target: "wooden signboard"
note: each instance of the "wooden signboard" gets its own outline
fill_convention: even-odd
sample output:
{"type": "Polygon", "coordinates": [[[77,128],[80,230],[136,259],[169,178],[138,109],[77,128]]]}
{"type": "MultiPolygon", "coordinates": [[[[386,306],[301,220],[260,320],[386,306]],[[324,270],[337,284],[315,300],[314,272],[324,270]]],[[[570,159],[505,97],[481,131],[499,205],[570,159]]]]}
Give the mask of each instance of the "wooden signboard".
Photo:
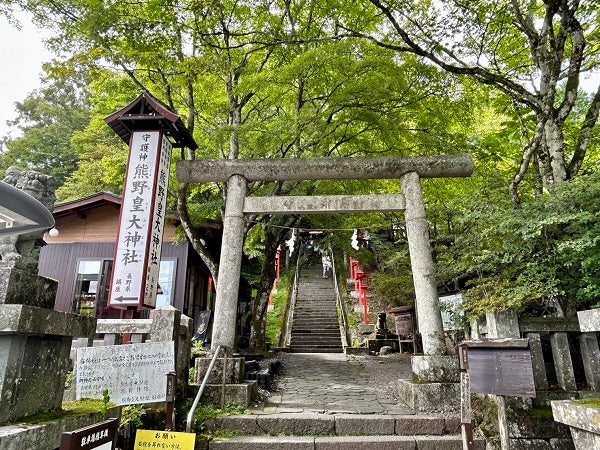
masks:
{"type": "Polygon", "coordinates": [[[412,313],[408,312],[394,315],[394,318],[396,330],[396,335],[401,336],[412,335],[414,331],[413,324],[413,318],[412,313]]]}
{"type": "Polygon", "coordinates": [[[527,339],[499,339],[501,340],[477,341],[469,341],[461,344],[460,358],[461,368],[467,369],[470,376],[471,392],[489,394],[525,397],[536,397],[531,356],[527,339]]]}
{"type": "Polygon", "coordinates": [[[103,422],[70,432],[62,433],[59,450],[114,450],[116,441],[117,431],[119,420],[117,417],[103,422]]]}

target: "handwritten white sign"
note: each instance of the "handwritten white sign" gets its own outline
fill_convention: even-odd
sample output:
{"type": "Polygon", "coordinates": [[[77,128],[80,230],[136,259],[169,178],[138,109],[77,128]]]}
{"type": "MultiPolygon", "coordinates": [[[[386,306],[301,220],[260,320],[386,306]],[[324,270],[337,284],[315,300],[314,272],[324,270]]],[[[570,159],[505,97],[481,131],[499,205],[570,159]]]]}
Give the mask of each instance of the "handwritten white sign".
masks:
{"type": "Polygon", "coordinates": [[[75,378],[77,399],[86,398],[103,399],[102,391],[108,389],[111,402],[120,405],[162,402],[166,401],[166,377],[169,372],[173,372],[175,364],[174,349],[174,342],[165,342],[77,348],[77,356],[75,378]]]}

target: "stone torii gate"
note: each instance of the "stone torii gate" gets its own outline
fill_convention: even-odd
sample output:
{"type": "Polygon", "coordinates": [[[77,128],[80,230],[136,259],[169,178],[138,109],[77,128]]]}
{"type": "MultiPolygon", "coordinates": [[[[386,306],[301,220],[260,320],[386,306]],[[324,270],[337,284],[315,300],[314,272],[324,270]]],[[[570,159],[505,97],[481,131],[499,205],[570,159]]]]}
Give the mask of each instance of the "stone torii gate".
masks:
{"type": "Polygon", "coordinates": [[[424,355],[428,356],[443,355],[446,351],[433,262],[429,240],[429,232],[420,183],[420,178],[469,177],[473,170],[473,161],[469,155],[448,155],[442,156],[284,159],[222,160],[205,160],[181,161],[177,163],[177,178],[182,183],[227,182],[227,188],[222,245],[213,326],[212,343],[230,349],[234,347],[239,284],[243,247],[244,215],[252,213],[294,213],[355,212],[405,210],[406,227],[415,292],[418,327],[422,337],[424,355]],[[403,195],[330,196],[247,197],[247,183],[257,181],[339,180],[343,179],[400,179],[403,195]]]}

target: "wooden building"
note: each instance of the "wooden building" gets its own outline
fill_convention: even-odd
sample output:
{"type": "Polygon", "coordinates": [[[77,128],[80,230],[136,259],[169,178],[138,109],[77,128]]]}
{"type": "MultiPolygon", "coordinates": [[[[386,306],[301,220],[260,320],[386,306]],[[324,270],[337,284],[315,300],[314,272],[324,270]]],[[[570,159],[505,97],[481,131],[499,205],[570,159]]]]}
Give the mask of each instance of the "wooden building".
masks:
{"type": "MultiPolygon", "coordinates": [[[[124,311],[107,307],[108,295],[118,229],[121,197],[113,194],[104,192],[89,197],[55,206],[53,213],[59,235],[55,237],[45,234],[44,241],[48,244],[40,249],[39,274],[59,281],[55,310],[94,315],[99,318],[121,318],[124,311]]],[[[213,309],[212,301],[214,294],[209,272],[187,240],[176,242],[174,236],[178,221],[176,216],[168,217],[165,224],[159,277],[159,293],[156,307],[171,304],[196,321],[213,309]]],[[[219,253],[222,231],[222,223],[208,220],[202,228],[202,237],[214,255],[219,253]]],[[[138,317],[146,316],[143,310],[138,317]]]]}

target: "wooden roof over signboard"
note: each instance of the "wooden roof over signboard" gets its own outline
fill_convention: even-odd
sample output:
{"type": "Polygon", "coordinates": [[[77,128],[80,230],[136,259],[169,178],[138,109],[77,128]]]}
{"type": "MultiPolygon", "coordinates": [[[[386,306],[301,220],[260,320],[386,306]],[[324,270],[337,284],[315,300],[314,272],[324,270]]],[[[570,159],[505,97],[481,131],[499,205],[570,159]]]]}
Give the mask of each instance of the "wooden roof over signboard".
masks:
{"type": "Polygon", "coordinates": [[[127,106],[105,118],[105,121],[125,143],[129,145],[131,133],[137,130],[162,130],[170,139],[174,147],[180,148],[185,147],[195,150],[198,146],[190,133],[179,116],[171,111],[157,100],[150,96],[147,92],[143,92],[127,106]]]}
{"type": "MultiPolygon", "coordinates": [[[[100,192],[90,196],[72,201],[56,205],[53,210],[52,214],[56,218],[67,216],[72,214],[84,219],[87,212],[91,209],[97,208],[101,206],[110,205],[114,206],[116,209],[120,209],[122,202],[122,196],[107,192],[100,192]]],[[[204,219],[201,228],[209,228],[219,230],[223,227],[220,221],[209,219],[204,219]]],[[[177,213],[168,211],[166,217],[178,223],[179,219],[177,213]]]]}

